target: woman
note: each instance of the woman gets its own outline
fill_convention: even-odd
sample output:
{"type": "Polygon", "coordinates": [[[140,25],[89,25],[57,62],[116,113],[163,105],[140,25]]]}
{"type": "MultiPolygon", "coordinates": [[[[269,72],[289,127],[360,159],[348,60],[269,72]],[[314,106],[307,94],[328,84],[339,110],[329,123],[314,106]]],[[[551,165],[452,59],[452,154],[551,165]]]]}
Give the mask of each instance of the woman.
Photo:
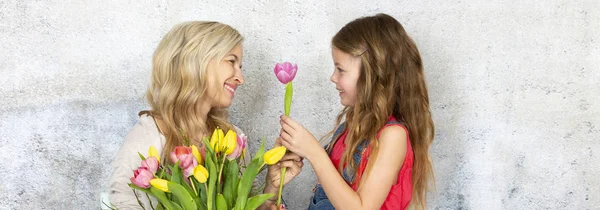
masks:
{"type": "MultiPolygon", "coordinates": [[[[138,167],[141,161],[137,152],[144,154],[151,145],[160,150],[161,162],[168,161],[169,154],[177,146],[185,144],[180,132],[185,133],[191,144],[196,145],[203,151],[204,146],[201,141],[202,137],[210,136],[212,130],[219,127],[226,131],[231,129],[240,130],[228,122],[226,109],[230,106],[235,95],[237,87],[244,83],[244,78],[241,70],[243,53],[242,46],[243,37],[233,28],[222,23],[214,22],[193,21],[183,23],[174,27],[165,35],[155,51],[153,57],[153,68],[151,80],[146,96],[151,106],[151,110],[139,112],[139,121],[130,131],[122,145],[112,165],[113,172],[109,186],[110,201],[119,209],[141,209],[135,195],[128,185],[133,175],[132,171],[138,167]]],[[[298,163],[299,157],[291,154],[282,159],[282,164],[289,165],[288,171],[290,171],[288,181],[301,170],[302,164],[298,163]]],[[[143,205],[149,209],[150,204],[145,195],[137,194],[143,205]]],[[[278,183],[279,177],[269,176],[266,181],[278,183]]],[[[265,192],[276,193],[276,191],[269,188],[265,192]]],[[[262,208],[269,208],[272,204],[267,204],[262,208]]]]}

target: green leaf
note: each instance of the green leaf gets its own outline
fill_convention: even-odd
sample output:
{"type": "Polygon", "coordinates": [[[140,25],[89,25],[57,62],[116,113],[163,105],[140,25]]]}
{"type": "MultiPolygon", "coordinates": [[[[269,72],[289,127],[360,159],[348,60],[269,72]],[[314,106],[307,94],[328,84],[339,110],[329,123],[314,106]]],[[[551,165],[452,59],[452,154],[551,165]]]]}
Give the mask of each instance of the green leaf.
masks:
{"type": "Polygon", "coordinates": [[[156,210],[165,210],[167,209],[163,206],[165,205],[163,205],[159,202],[156,207],[156,210]]]}
{"type": "Polygon", "coordinates": [[[258,208],[260,206],[266,201],[270,198],[274,196],[274,194],[261,194],[252,197],[248,199],[246,206],[244,209],[245,210],[254,210],[258,208]]]}
{"type": "Polygon", "coordinates": [[[207,186],[203,183],[195,182],[199,184],[196,186],[199,186],[200,190],[199,194],[201,199],[202,199],[202,203],[206,206],[207,198],[207,192],[208,194],[206,187],[207,186]]]}
{"type": "Polygon", "coordinates": [[[289,116],[290,114],[290,109],[292,101],[293,92],[293,88],[291,80],[290,82],[286,84],[286,88],[284,102],[284,112],[286,116],[289,116]]]}
{"type": "Polygon", "coordinates": [[[203,138],[203,142],[205,146],[205,151],[206,149],[207,154],[211,154],[214,155],[215,153],[213,149],[210,145],[209,140],[209,138],[203,138]]]}
{"type": "Polygon", "coordinates": [[[193,197],[189,193],[182,185],[172,182],[167,182],[168,188],[177,199],[182,206],[184,210],[194,210],[198,209],[198,208],[193,197]]]}
{"type": "Polygon", "coordinates": [[[217,210],[228,210],[227,205],[227,204],[223,195],[224,194],[217,194],[216,201],[217,210]]]}
{"type": "Polygon", "coordinates": [[[197,205],[199,210],[205,210],[207,209],[205,201],[204,203],[201,198],[198,197],[194,199],[197,205]]]}
{"type": "Polygon", "coordinates": [[[180,166],[179,168],[180,161],[176,161],[178,162],[173,166],[169,166],[169,169],[170,167],[172,173],[171,178],[172,179],[168,180],[178,184],[181,184],[183,180],[182,179],[182,172],[180,166]]]}
{"type": "Polygon", "coordinates": [[[259,166],[260,168],[262,164],[262,158],[260,158],[252,161],[248,167],[246,169],[238,185],[238,195],[236,200],[235,209],[238,210],[242,210],[245,208],[248,196],[249,193],[252,187],[253,182],[257,175],[259,170],[259,166]]]}
{"type": "Polygon", "coordinates": [[[207,209],[210,210],[214,209],[215,205],[213,202],[214,201],[216,182],[218,178],[217,175],[217,168],[214,162],[214,158],[208,155],[207,154],[206,163],[208,167],[209,174],[208,181],[207,205],[207,209]]]}
{"type": "Polygon", "coordinates": [[[150,193],[150,188],[142,188],[132,183],[127,184],[132,188],[133,188],[140,191],[147,193],[150,193]]]}
{"type": "Polygon", "coordinates": [[[160,203],[168,210],[178,210],[176,205],[169,200],[164,192],[154,187],[150,187],[150,191],[151,195],[155,197],[158,201],[160,203]]]}
{"type": "Polygon", "coordinates": [[[265,139],[264,136],[261,140],[261,145],[260,147],[252,159],[253,160],[260,158],[263,158],[264,153],[266,152],[264,143],[265,139]]]}
{"type": "Polygon", "coordinates": [[[233,206],[235,200],[234,200],[237,196],[237,188],[239,180],[239,175],[238,177],[239,170],[239,166],[237,162],[233,161],[229,161],[227,164],[225,172],[225,176],[223,194],[227,203],[228,206],[233,206]]]}
{"type": "Polygon", "coordinates": [[[142,160],[143,161],[146,159],[139,151],[138,154],[142,160]]]}

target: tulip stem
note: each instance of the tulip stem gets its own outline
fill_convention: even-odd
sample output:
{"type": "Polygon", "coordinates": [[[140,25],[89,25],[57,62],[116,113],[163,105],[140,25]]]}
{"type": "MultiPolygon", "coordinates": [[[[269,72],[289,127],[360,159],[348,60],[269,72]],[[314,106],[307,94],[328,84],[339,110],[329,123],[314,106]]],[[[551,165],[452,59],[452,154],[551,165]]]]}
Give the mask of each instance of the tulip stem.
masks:
{"type": "Polygon", "coordinates": [[[193,181],[190,175],[189,180],[190,182],[193,190],[196,196],[198,196],[198,193],[195,187],[194,180],[193,181]]]}
{"type": "Polygon", "coordinates": [[[225,167],[224,163],[225,165],[225,161],[226,155],[225,154],[221,155],[223,156],[223,161],[222,159],[221,166],[219,172],[218,179],[218,183],[217,183],[219,187],[218,188],[218,193],[221,193],[220,184],[221,182],[221,177],[224,166],[225,167]]]}
{"type": "Polygon", "coordinates": [[[283,167],[281,170],[280,183],[278,195],[277,204],[277,209],[280,209],[281,205],[282,192],[284,184],[285,179],[286,167],[283,167]]]}
{"type": "MultiPolygon", "coordinates": [[[[286,89],[284,97],[284,112],[285,116],[289,117],[290,115],[290,111],[292,100],[293,92],[293,88],[292,81],[291,81],[286,84],[286,89]]],[[[281,170],[280,183],[278,196],[277,203],[277,209],[281,209],[281,202],[282,194],[285,178],[286,171],[287,167],[282,167],[281,170]]]]}

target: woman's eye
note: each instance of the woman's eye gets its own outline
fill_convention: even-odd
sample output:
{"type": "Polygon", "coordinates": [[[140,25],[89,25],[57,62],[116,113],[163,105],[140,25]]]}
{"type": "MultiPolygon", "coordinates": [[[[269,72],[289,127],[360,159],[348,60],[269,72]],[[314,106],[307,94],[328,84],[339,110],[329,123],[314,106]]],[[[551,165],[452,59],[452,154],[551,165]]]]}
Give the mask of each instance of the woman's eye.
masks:
{"type": "Polygon", "coordinates": [[[235,60],[230,60],[228,61],[232,64],[235,64],[235,60]]]}

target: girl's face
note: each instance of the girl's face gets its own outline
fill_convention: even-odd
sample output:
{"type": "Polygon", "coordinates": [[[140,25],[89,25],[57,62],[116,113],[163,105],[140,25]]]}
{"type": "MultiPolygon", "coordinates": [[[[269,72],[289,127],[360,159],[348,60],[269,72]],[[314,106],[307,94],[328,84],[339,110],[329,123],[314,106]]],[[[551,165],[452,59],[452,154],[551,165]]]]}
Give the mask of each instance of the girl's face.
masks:
{"type": "Polygon", "coordinates": [[[237,87],[244,83],[244,78],[241,70],[242,66],[242,58],[243,54],[242,49],[242,44],[235,46],[220,62],[211,61],[208,70],[208,89],[206,93],[208,97],[212,107],[225,108],[231,106],[237,87]]]}
{"type": "Polygon", "coordinates": [[[361,57],[353,56],[338,49],[332,46],[332,55],[335,67],[334,71],[330,78],[331,81],[336,85],[336,89],[339,91],[340,101],[342,105],[347,106],[352,106],[355,104],[357,96],[357,92],[356,88],[358,79],[360,75],[361,61],[361,57]]]}

